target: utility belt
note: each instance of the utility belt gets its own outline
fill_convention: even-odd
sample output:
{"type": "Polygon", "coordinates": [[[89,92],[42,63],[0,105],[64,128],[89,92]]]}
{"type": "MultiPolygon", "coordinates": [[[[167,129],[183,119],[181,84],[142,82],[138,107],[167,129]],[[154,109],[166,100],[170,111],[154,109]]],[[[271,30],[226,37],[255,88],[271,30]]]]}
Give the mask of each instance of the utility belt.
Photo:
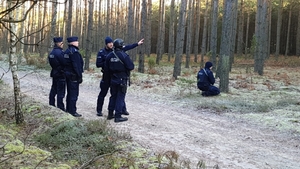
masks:
{"type": "Polygon", "coordinates": [[[77,81],[79,77],[78,76],[77,74],[69,71],[66,71],[65,73],[67,78],[71,80],[72,81],[77,81]]]}
{"type": "Polygon", "coordinates": [[[52,72],[51,70],[50,77],[52,77],[56,79],[65,79],[66,77],[65,78],[65,73],[62,71],[53,70],[52,72]]]}

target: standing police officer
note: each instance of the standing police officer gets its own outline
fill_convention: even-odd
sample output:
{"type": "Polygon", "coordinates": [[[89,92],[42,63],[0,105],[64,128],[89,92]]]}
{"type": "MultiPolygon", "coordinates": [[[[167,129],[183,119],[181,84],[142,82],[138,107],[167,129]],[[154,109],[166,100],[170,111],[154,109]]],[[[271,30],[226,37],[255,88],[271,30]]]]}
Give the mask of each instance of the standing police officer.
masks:
{"type": "Polygon", "coordinates": [[[125,98],[129,76],[130,71],[134,69],[134,65],[128,54],[124,52],[123,47],[124,41],[121,39],[117,39],[113,41],[114,49],[107,57],[106,60],[105,72],[106,71],[110,74],[111,78],[111,84],[110,88],[111,92],[111,97],[110,102],[113,102],[112,105],[115,105],[114,108],[115,111],[114,122],[121,122],[126,121],[129,119],[125,117],[120,116],[122,115],[122,110],[124,106],[125,102],[125,98]]]}
{"type": "Polygon", "coordinates": [[[83,64],[83,60],[78,47],[79,43],[78,41],[78,37],[68,37],[67,40],[69,44],[68,43],[68,48],[65,52],[64,56],[66,63],[65,70],[67,85],[67,98],[66,103],[67,103],[66,107],[66,111],[68,112],[75,117],[79,117],[83,115],[77,113],[76,103],[78,99],[79,91],[79,86],[82,82],[83,64]]]}
{"type": "MultiPolygon", "coordinates": [[[[100,90],[97,101],[97,109],[96,107],[97,112],[97,116],[103,116],[102,112],[105,96],[107,95],[109,87],[110,87],[110,76],[105,70],[105,61],[109,53],[111,53],[113,50],[113,41],[111,37],[107,36],[105,39],[105,44],[106,46],[98,52],[97,56],[96,65],[99,69],[101,66],[102,70],[101,70],[103,74],[100,83],[100,90]]],[[[144,39],[142,39],[137,43],[132,43],[134,44],[124,46],[122,49],[124,51],[130,50],[142,44],[143,44],[144,39]]],[[[109,120],[114,118],[113,112],[114,110],[114,105],[109,104],[108,109],[108,115],[107,119],[109,120]]],[[[124,104],[124,108],[123,106],[122,114],[126,115],[130,115],[129,114],[127,111],[125,103],[124,104]]]]}
{"type": "Polygon", "coordinates": [[[50,75],[51,78],[52,76],[52,84],[51,89],[49,95],[49,105],[55,106],[55,98],[57,95],[57,107],[62,110],[65,111],[64,102],[63,104],[63,99],[65,95],[65,86],[66,81],[64,73],[64,68],[65,64],[63,48],[63,38],[61,37],[54,37],[53,39],[54,43],[54,47],[48,57],[48,60],[52,69],[50,75]]]}

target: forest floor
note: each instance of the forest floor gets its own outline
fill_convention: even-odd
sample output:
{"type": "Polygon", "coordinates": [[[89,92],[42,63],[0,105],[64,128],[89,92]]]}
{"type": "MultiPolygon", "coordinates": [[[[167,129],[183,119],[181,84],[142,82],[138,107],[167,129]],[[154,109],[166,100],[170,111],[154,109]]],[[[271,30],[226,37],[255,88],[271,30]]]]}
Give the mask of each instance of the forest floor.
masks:
{"type": "MultiPolygon", "coordinates": [[[[181,77],[177,81],[173,81],[171,68],[155,68],[158,73],[154,75],[132,72],[131,86],[129,87],[126,99],[127,108],[130,113],[128,122],[116,123],[110,120],[110,125],[117,130],[130,133],[134,142],[156,153],[170,151],[176,151],[182,160],[190,160],[194,168],[200,160],[206,161],[206,168],[212,168],[215,164],[224,169],[300,169],[300,99],[299,72],[298,68],[265,67],[264,76],[259,76],[251,72],[252,67],[244,66],[236,66],[230,74],[230,92],[214,97],[202,97],[195,84],[198,68],[184,69],[181,77]]],[[[51,80],[48,70],[35,69],[29,66],[19,66],[19,73],[21,92],[31,98],[43,104],[48,104],[48,96],[51,85],[51,80]]],[[[96,104],[99,91],[99,82],[101,78],[101,71],[93,68],[92,70],[84,73],[77,105],[78,113],[83,114],[82,118],[89,119],[106,118],[109,93],[105,101],[104,110],[104,117],[96,117],[96,104]]],[[[8,69],[7,62],[0,61],[0,76],[4,82],[12,86],[12,76],[8,69]]]]}

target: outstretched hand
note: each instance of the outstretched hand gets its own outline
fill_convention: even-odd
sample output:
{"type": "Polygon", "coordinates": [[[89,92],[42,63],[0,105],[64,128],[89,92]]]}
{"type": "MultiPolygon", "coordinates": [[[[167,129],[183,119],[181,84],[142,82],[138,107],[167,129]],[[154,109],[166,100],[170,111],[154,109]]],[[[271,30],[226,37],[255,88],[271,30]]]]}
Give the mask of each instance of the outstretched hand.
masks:
{"type": "Polygon", "coordinates": [[[144,42],[144,38],[142,39],[138,42],[138,45],[142,45],[144,42]]]}

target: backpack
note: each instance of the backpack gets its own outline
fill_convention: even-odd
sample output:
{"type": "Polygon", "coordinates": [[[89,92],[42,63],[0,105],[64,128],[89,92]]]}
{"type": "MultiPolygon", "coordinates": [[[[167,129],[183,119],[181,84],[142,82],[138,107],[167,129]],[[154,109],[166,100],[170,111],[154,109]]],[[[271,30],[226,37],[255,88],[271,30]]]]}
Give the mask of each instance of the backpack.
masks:
{"type": "Polygon", "coordinates": [[[198,89],[203,90],[201,91],[205,91],[209,90],[209,86],[210,86],[209,82],[207,80],[208,75],[205,69],[204,68],[202,69],[198,72],[197,79],[197,85],[198,89]],[[204,71],[201,71],[202,70],[204,71]]]}

